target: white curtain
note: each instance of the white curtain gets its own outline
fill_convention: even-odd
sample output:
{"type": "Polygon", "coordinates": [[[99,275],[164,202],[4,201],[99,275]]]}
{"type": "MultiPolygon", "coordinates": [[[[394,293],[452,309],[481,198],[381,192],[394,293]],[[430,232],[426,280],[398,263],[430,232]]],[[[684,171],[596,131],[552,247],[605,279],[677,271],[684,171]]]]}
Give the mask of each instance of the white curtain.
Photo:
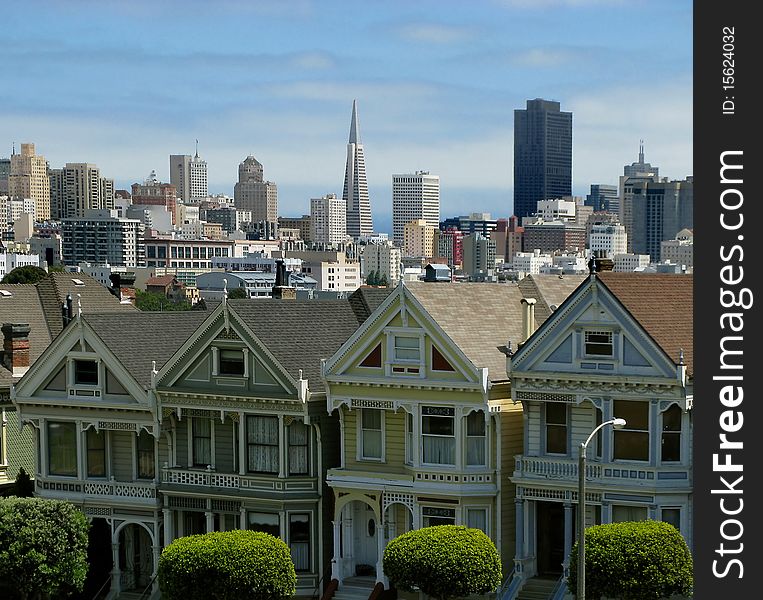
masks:
{"type": "Polygon", "coordinates": [[[278,447],[279,424],[277,417],[255,416],[249,416],[247,422],[248,450],[248,467],[250,471],[272,473],[279,472],[278,447]]]}
{"type": "Polygon", "coordinates": [[[484,509],[467,509],[467,527],[472,528],[479,529],[486,533],[487,533],[487,511],[484,509]]]}
{"type": "Polygon", "coordinates": [[[308,474],[309,470],[308,457],[308,447],[309,431],[308,426],[301,422],[295,421],[289,427],[289,470],[290,474],[308,474]]]}
{"type": "Polygon", "coordinates": [[[423,435],[423,462],[431,464],[446,464],[451,465],[455,464],[455,438],[451,437],[443,437],[423,435]]]}
{"type": "Polygon", "coordinates": [[[382,435],[381,412],[376,409],[362,409],[361,417],[362,439],[362,456],[366,458],[382,458],[382,435]]]}
{"type": "Polygon", "coordinates": [[[309,571],[310,567],[309,560],[309,542],[291,542],[290,547],[292,560],[296,571],[309,571]]]}

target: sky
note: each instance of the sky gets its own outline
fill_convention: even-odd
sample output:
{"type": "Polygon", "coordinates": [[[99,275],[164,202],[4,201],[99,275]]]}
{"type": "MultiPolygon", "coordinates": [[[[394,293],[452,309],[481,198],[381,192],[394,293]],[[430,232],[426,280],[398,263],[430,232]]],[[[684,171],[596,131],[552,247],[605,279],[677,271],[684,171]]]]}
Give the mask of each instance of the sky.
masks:
{"type": "Polygon", "coordinates": [[[44,0],[31,3],[12,2],[3,7],[3,93],[0,99],[0,156],[11,154],[12,143],[33,142],[54,169],[68,162],[93,162],[122,189],[143,180],[154,170],[161,181],[169,181],[169,154],[193,154],[197,138],[199,155],[208,162],[209,192],[232,195],[239,163],[251,153],[264,165],[265,177],[278,185],[279,215],[294,216],[309,213],[309,199],[333,192],[341,197],[352,103],[356,98],[376,231],[391,231],[391,175],[426,170],[441,177],[441,218],[479,211],[506,218],[513,212],[513,112],[532,98],[558,100],[563,110],[573,112],[573,194],[585,196],[591,183],[616,184],[624,165],[636,161],[640,139],[645,141],[646,160],[659,167],[661,175],[681,180],[692,172],[692,0],[436,0],[364,2],[345,0],[113,0],[44,0]]]}

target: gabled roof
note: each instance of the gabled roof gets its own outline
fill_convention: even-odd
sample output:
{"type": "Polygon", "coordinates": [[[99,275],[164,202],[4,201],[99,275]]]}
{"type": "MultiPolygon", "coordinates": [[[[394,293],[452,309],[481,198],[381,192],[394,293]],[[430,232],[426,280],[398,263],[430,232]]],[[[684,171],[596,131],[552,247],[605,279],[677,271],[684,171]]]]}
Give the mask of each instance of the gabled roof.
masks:
{"type": "Polygon", "coordinates": [[[168,275],[158,276],[149,277],[146,281],[146,286],[161,286],[165,287],[172,284],[177,281],[175,275],[169,274],[168,275]]]}
{"type": "Polygon", "coordinates": [[[294,380],[298,380],[300,368],[312,392],[321,391],[325,388],[321,377],[321,359],[329,359],[355,331],[368,315],[359,317],[349,302],[345,300],[294,300],[260,299],[255,301],[249,300],[228,300],[228,306],[252,331],[294,380]]]}
{"type": "Polygon", "coordinates": [[[491,381],[506,380],[506,356],[501,349],[511,340],[515,348],[522,337],[522,292],[516,284],[476,283],[439,283],[409,282],[406,287],[442,329],[477,368],[488,367],[488,376],[491,381]]]}
{"type": "Polygon", "coordinates": [[[364,322],[384,301],[394,290],[393,288],[380,288],[367,286],[363,286],[354,291],[348,298],[348,302],[355,313],[359,323],[364,322]]]}
{"type": "Polygon", "coordinates": [[[151,385],[152,361],[156,361],[157,372],[175,352],[193,335],[204,320],[211,314],[207,311],[148,312],[134,311],[117,314],[86,314],[83,309],[83,319],[114,354],[139,384],[147,388],[151,385]]]}
{"type": "Polygon", "coordinates": [[[693,375],[693,275],[675,274],[652,274],[603,272],[596,275],[607,289],[611,291],[651,337],[677,365],[680,360],[680,354],[682,350],[688,375],[693,375]]]}
{"type": "MultiPolygon", "coordinates": [[[[30,366],[51,343],[51,336],[35,285],[31,284],[0,284],[0,291],[7,291],[10,295],[0,294],[0,323],[26,323],[30,325],[29,343],[30,347],[30,366]]],[[[0,359],[0,388],[8,387],[15,380],[0,359]]],[[[0,335],[0,356],[2,356],[2,335],[0,335]]],[[[61,320],[59,309],[58,316],[61,320]]]]}
{"type": "Polygon", "coordinates": [[[587,275],[559,275],[544,274],[540,275],[529,275],[520,280],[518,285],[525,298],[534,298],[538,301],[535,306],[535,317],[537,326],[541,325],[553,312],[552,306],[559,307],[570,294],[586,279],[587,275]]]}

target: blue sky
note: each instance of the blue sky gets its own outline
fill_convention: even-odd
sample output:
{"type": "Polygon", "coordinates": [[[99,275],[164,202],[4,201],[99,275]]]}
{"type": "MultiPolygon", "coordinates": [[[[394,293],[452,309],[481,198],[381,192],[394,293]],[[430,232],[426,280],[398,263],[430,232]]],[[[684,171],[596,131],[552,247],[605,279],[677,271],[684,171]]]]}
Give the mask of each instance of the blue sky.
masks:
{"type": "Polygon", "coordinates": [[[278,184],[280,214],[297,215],[309,211],[309,197],[341,192],[352,99],[357,99],[375,221],[383,231],[390,227],[392,174],[422,169],[440,175],[443,217],[479,210],[508,217],[513,197],[513,110],[535,96],[556,100],[573,113],[573,192],[584,196],[591,183],[616,183],[624,164],[636,161],[639,139],[645,139],[647,160],[659,166],[663,175],[680,179],[692,173],[692,3],[688,0],[519,0],[362,2],[322,0],[118,1],[64,0],[10,3],[3,8],[4,92],[0,105],[0,155],[9,155],[12,142],[33,142],[54,168],[69,162],[93,162],[125,189],[155,169],[161,180],[168,180],[168,154],[192,153],[198,137],[200,155],[208,161],[210,191],[232,195],[239,161],[251,153],[263,163],[266,177],[278,184]]]}

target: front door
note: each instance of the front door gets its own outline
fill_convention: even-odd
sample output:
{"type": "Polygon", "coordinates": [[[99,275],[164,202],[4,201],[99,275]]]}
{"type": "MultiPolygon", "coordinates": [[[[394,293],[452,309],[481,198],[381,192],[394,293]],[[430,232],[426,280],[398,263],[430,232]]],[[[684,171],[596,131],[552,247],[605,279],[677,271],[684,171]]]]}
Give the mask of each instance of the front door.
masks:
{"type": "Polygon", "coordinates": [[[376,576],[377,550],[377,536],[382,533],[378,530],[376,519],[373,510],[366,503],[354,502],[353,521],[354,552],[355,562],[355,575],[376,576]]]}
{"type": "Polygon", "coordinates": [[[538,502],[536,519],[537,533],[538,576],[557,576],[561,574],[563,569],[562,564],[564,560],[564,509],[562,504],[549,502],[538,502]]]}

